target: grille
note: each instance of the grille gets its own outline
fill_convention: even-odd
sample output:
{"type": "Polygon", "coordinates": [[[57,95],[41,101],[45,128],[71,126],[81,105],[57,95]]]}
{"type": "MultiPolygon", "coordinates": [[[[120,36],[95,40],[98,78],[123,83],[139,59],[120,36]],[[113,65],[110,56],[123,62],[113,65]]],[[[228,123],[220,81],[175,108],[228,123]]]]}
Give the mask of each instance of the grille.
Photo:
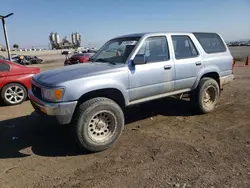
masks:
{"type": "Polygon", "coordinates": [[[41,89],[42,88],[35,86],[37,85],[32,84],[32,91],[34,95],[35,96],[40,99],[42,98],[41,89]]]}

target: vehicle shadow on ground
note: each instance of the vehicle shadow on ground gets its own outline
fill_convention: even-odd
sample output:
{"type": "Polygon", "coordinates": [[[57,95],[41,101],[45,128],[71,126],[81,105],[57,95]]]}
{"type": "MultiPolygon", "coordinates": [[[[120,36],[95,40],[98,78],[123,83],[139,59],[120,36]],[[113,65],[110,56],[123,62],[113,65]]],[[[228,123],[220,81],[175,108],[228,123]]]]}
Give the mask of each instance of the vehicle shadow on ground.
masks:
{"type": "MultiPolygon", "coordinates": [[[[38,116],[35,112],[30,115],[6,120],[0,122],[0,158],[17,158],[29,156],[33,154],[44,156],[71,156],[89,154],[89,153],[79,148],[75,143],[70,133],[70,126],[59,126],[56,121],[57,120],[51,118],[38,116]]],[[[151,117],[156,115],[171,116],[188,116],[193,115],[188,101],[178,100],[171,98],[167,98],[127,108],[124,111],[126,124],[151,117]]]]}
{"type": "Polygon", "coordinates": [[[0,100],[0,107],[8,106],[1,100],[3,99],[0,99],[0,100]]]}
{"type": "Polygon", "coordinates": [[[191,107],[190,102],[187,100],[182,100],[175,98],[170,97],[162,99],[161,99],[141,104],[129,107],[124,110],[126,124],[132,123],[136,121],[141,120],[152,117],[157,115],[170,116],[189,116],[196,115],[196,114],[191,107]]]}

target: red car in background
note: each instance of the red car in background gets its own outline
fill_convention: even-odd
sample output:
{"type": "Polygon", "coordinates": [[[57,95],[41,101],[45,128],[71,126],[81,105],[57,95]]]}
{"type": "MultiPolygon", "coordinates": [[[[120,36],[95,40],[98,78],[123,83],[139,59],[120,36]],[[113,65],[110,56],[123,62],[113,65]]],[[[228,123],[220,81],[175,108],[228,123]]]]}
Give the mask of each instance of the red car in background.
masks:
{"type": "Polygon", "coordinates": [[[31,86],[31,80],[33,75],[39,73],[40,71],[41,70],[37,67],[26,67],[22,65],[12,62],[0,59],[0,98],[8,105],[14,105],[19,104],[26,100],[27,96],[27,93],[31,86]]]}
{"type": "Polygon", "coordinates": [[[75,64],[88,62],[88,60],[95,54],[93,53],[78,53],[80,54],[75,54],[70,57],[70,58],[65,60],[64,65],[67,66],[65,65],[70,65],[75,64]]]}

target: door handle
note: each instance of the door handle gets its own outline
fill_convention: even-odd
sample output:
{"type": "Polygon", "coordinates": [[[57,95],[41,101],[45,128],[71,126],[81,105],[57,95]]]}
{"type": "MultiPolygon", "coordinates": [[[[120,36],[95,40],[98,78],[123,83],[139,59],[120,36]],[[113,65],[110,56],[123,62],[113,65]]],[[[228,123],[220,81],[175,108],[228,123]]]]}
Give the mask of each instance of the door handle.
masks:
{"type": "Polygon", "coordinates": [[[199,66],[203,63],[199,62],[194,63],[197,65],[195,66],[199,66]]]}
{"type": "Polygon", "coordinates": [[[167,70],[171,69],[171,66],[170,65],[166,65],[165,64],[164,69],[167,70]]]}

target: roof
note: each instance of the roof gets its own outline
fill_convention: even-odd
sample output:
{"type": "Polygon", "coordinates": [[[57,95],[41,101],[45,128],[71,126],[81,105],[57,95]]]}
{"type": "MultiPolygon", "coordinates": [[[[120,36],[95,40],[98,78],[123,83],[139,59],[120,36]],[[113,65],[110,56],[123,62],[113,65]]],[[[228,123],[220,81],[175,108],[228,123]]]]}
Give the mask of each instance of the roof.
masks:
{"type": "Polygon", "coordinates": [[[117,37],[114,38],[118,38],[133,37],[141,37],[147,35],[152,35],[167,34],[186,34],[201,33],[213,33],[211,32],[183,32],[177,31],[169,32],[171,31],[166,32],[162,31],[164,32],[152,32],[136,33],[132,34],[124,35],[117,37]]]}

